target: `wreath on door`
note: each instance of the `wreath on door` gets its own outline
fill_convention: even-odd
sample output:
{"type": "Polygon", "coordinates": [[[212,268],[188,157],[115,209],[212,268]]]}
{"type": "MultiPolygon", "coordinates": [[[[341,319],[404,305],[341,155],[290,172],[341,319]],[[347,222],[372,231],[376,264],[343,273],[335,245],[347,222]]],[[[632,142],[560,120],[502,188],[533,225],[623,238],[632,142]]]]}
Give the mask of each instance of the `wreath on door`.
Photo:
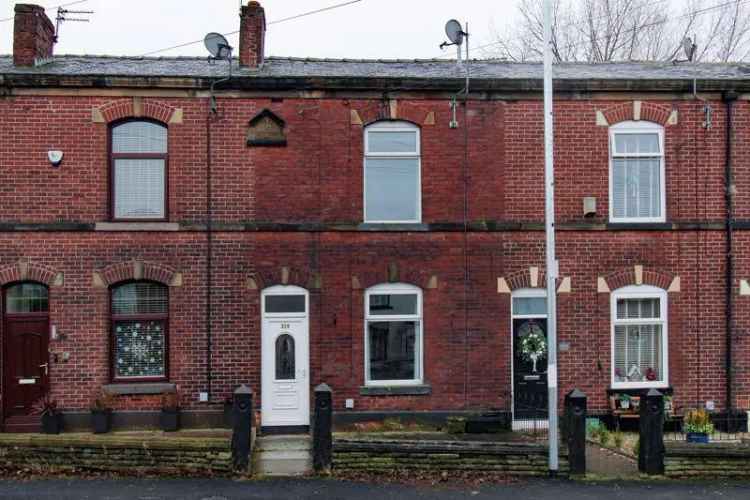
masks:
{"type": "Polygon", "coordinates": [[[546,356],[547,348],[547,342],[543,331],[540,326],[532,323],[526,323],[521,328],[521,353],[527,361],[531,361],[533,365],[532,369],[535,374],[537,371],[537,364],[538,360],[542,359],[546,356]]]}

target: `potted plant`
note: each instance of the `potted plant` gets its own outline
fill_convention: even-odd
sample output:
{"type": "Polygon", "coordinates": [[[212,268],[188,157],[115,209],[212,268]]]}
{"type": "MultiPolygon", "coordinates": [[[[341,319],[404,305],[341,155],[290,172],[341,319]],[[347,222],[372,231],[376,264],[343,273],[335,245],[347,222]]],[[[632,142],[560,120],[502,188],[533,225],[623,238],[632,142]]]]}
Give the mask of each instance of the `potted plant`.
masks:
{"type": "Polygon", "coordinates": [[[621,409],[630,409],[631,399],[630,395],[623,393],[622,392],[619,396],[619,400],[621,409]]]}
{"type": "Polygon", "coordinates": [[[111,418],[112,408],[114,401],[114,397],[109,393],[102,391],[92,397],[90,408],[91,414],[91,420],[92,432],[96,434],[106,433],[110,431],[111,425],[111,418]]]}
{"type": "Polygon", "coordinates": [[[686,434],[686,438],[687,442],[698,443],[709,443],[709,435],[714,431],[714,426],[710,420],[710,416],[705,409],[689,410],[684,417],[684,430],[686,434]]]}
{"type": "Polygon", "coordinates": [[[178,390],[167,392],[162,394],[161,401],[162,408],[160,416],[160,426],[163,431],[168,432],[173,432],[178,430],[180,426],[180,418],[179,395],[178,390]]]}
{"type": "Polygon", "coordinates": [[[47,434],[60,434],[62,427],[62,414],[58,411],[56,402],[47,393],[33,405],[33,413],[41,416],[42,429],[42,433],[47,434]]]}

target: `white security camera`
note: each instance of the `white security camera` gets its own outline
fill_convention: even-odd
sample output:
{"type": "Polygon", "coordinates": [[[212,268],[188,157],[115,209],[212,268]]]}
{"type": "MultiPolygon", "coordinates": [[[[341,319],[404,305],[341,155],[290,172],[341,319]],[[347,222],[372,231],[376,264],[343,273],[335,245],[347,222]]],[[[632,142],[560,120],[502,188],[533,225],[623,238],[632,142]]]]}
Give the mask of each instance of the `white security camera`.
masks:
{"type": "Polygon", "coordinates": [[[63,157],[63,151],[57,150],[51,150],[49,151],[48,152],[48,158],[53,167],[58,167],[62,161],[63,157]]]}

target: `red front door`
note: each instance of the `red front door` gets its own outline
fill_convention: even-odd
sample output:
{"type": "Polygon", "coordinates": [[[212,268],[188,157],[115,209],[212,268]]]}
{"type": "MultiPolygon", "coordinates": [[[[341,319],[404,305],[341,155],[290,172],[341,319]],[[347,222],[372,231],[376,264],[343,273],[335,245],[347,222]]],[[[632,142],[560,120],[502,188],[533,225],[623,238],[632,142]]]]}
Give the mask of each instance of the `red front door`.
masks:
{"type": "Polygon", "coordinates": [[[42,290],[43,296],[26,296],[28,291],[34,292],[34,288],[26,286],[19,291],[20,287],[6,290],[2,339],[3,361],[3,397],[2,406],[5,431],[38,431],[39,415],[34,414],[34,403],[40,400],[48,390],[48,352],[49,322],[46,310],[46,289],[42,290]]]}

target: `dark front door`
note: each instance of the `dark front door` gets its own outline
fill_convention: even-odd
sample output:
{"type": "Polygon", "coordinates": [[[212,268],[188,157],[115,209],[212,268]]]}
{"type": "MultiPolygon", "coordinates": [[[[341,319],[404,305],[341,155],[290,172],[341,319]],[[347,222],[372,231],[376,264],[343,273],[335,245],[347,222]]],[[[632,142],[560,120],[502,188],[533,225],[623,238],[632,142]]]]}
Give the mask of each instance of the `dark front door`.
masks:
{"type": "Polygon", "coordinates": [[[514,379],[514,420],[547,419],[547,337],[546,333],[547,323],[545,318],[513,319],[514,353],[513,359],[514,379]]]}

